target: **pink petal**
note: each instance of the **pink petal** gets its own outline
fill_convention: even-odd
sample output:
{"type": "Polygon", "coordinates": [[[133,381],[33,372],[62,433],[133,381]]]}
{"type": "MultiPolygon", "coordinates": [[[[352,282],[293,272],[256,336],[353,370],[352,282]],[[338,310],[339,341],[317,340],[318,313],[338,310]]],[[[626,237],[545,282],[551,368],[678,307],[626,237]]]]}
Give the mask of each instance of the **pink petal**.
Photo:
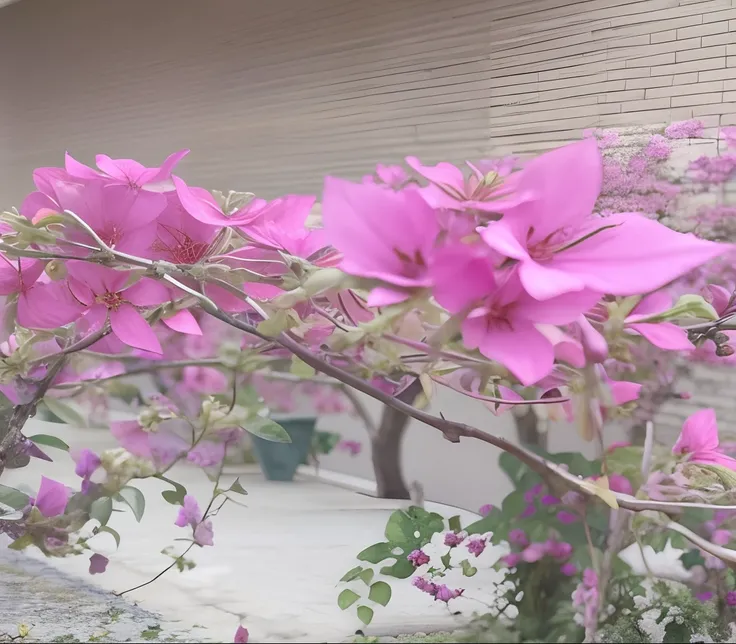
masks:
{"type": "MultiPolygon", "coordinates": [[[[502,399],[512,401],[522,401],[523,397],[517,392],[509,388],[502,385],[498,385],[497,388],[499,392],[499,395],[502,399]]],[[[483,403],[494,415],[499,416],[514,407],[514,405],[508,404],[499,404],[488,402],[483,403]]]]}
{"type": "Polygon", "coordinates": [[[553,346],[547,338],[529,323],[515,323],[514,326],[497,324],[488,325],[486,318],[468,318],[463,324],[462,328],[465,344],[470,348],[478,348],[483,355],[504,365],[514,374],[523,385],[528,386],[540,380],[552,371],[554,364],[554,353],[553,346]]]}
{"type": "Polygon", "coordinates": [[[723,467],[736,471],[736,459],[727,456],[715,450],[711,451],[699,451],[694,453],[690,459],[691,461],[700,463],[717,465],[723,467]]]}
{"type": "Polygon", "coordinates": [[[141,315],[135,309],[132,305],[125,303],[116,310],[110,310],[109,316],[113,333],[124,343],[129,346],[159,354],[163,353],[158,339],[149,325],[141,315]]]}
{"type": "Polygon", "coordinates": [[[640,300],[640,302],[635,306],[629,319],[633,321],[642,317],[655,315],[666,311],[672,307],[672,296],[665,291],[661,290],[649,294],[640,300]]]}
{"type": "Polygon", "coordinates": [[[112,293],[116,293],[122,290],[126,283],[130,274],[126,271],[119,271],[111,268],[80,260],[70,260],[65,263],[69,277],[86,286],[90,289],[94,295],[101,295],[107,292],[112,293]]]}
{"type": "Polygon", "coordinates": [[[42,476],[40,486],[36,498],[35,505],[44,517],[53,517],[63,514],[67,505],[69,496],[67,488],[61,483],[42,476]]]}
{"type": "Polygon", "coordinates": [[[520,295],[510,315],[513,319],[522,318],[536,323],[551,324],[567,324],[574,321],[579,320],[581,314],[589,311],[600,299],[600,294],[587,290],[576,292],[569,292],[543,301],[537,300],[526,293],[520,295]]]}
{"type": "Polygon", "coordinates": [[[31,329],[56,329],[77,320],[83,313],[84,307],[73,298],[66,284],[62,282],[52,282],[44,284],[38,283],[20,295],[18,300],[17,321],[21,326],[31,329]]]}
{"type": "Polygon", "coordinates": [[[106,306],[102,304],[95,304],[85,312],[83,319],[87,327],[87,334],[91,334],[100,330],[106,324],[108,317],[108,310],[106,306]]]}
{"type": "Polygon", "coordinates": [[[222,227],[230,225],[230,220],[224,214],[213,198],[211,200],[202,196],[201,192],[196,192],[186,184],[183,180],[175,176],[171,176],[178,196],[184,209],[193,217],[201,222],[216,226],[222,227]]]}
{"type": "Polygon", "coordinates": [[[638,399],[642,388],[642,384],[625,381],[609,381],[608,383],[614,403],[617,405],[622,405],[638,399]]]}
{"type": "Polygon", "coordinates": [[[721,244],[700,239],[691,234],[678,233],[657,222],[635,214],[617,214],[600,220],[607,225],[615,225],[556,255],[550,263],[556,269],[577,277],[586,283],[588,287],[602,293],[624,296],[641,294],[657,290],[696,267],[708,261],[733,250],[733,245],[721,244]]]}
{"type": "Polygon", "coordinates": [[[453,246],[446,246],[433,253],[430,269],[433,285],[433,294],[437,301],[451,313],[458,313],[471,304],[492,293],[496,285],[493,272],[493,265],[489,256],[480,248],[463,244],[458,244],[453,246]]]}
{"type": "Polygon", "coordinates": [[[375,287],[369,294],[367,301],[367,305],[370,307],[383,307],[388,306],[402,302],[408,299],[410,295],[410,292],[382,287],[375,287]]]}
{"type": "Polygon", "coordinates": [[[148,460],[152,460],[151,450],[148,442],[149,433],[142,429],[137,421],[118,421],[110,423],[110,432],[122,447],[135,456],[148,460]]]}
{"type": "Polygon", "coordinates": [[[455,189],[460,195],[465,196],[465,179],[462,170],[451,164],[446,162],[441,162],[434,166],[423,166],[417,157],[409,156],[405,160],[409,167],[429,181],[440,186],[447,186],[455,189]]]}
{"type": "Polygon", "coordinates": [[[725,288],[720,286],[711,284],[706,286],[704,289],[704,296],[706,300],[710,302],[718,314],[722,315],[727,308],[731,298],[731,292],[725,288]]]}
{"type": "Polygon", "coordinates": [[[96,179],[100,178],[100,173],[85,165],[77,161],[66,151],[65,158],[65,169],[70,176],[86,179],[96,179]]]}
{"type": "Polygon", "coordinates": [[[28,258],[14,259],[10,259],[4,255],[0,255],[0,295],[9,295],[31,287],[37,280],[43,272],[45,267],[45,263],[41,261],[28,258]]]}
{"type": "Polygon", "coordinates": [[[123,291],[123,298],[136,306],[157,306],[170,300],[170,292],[162,283],[150,278],[143,278],[123,291]]]}
{"type": "Polygon", "coordinates": [[[52,198],[41,192],[37,191],[31,193],[25,198],[20,207],[20,213],[29,219],[33,219],[41,210],[59,211],[59,206],[53,200],[52,198]]]}
{"type": "Polygon", "coordinates": [[[688,351],[695,348],[688,338],[687,332],[680,327],[672,323],[663,322],[661,323],[642,323],[626,324],[626,328],[636,332],[645,338],[653,345],[665,350],[684,351],[688,351]]]}
{"type": "Polygon", "coordinates": [[[190,150],[188,149],[183,149],[168,156],[162,164],[152,176],[146,178],[145,184],[155,184],[161,182],[170,178],[174,169],[183,158],[189,154],[190,150]]]}
{"type": "Polygon", "coordinates": [[[162,319],[162,321],[166,326],[175,331],[186,334],[200,336],[202,335],[202,331],[196,319],[189,310],[185,309],[177,312],[173,315],[162,319]]]}
{"type": "Polygon", "coordinates": [[[715,409],[709,408],[694,413],[685,420],[680,435],[673,448],[673,453],[677,454],[714,451],[718,449],[719,443],[715,409]]]}

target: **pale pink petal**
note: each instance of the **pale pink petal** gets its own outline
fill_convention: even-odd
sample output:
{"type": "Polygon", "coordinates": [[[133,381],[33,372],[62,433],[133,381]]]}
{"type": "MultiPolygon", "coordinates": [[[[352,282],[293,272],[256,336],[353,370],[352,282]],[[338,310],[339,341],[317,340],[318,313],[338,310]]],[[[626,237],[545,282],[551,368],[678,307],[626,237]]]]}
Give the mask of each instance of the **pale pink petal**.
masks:
{"type": "Polygon", "coordinates": [[[622,405],[638,399],[642,388],[642,384],[625,381],[616,381],[610,380],[608,384],[613,400],[616,405],[622,405]]]}
{"type": "Polygon", "coordinates": [[[44,271],[45,263],[41,261],[28,258],[11,259],[4,255],[0,255],[0,295],[8,295],[19,292],[32,286],[44,271]]]}
{"type": "Polygon", "coordinates": [[[515,323],[513,327],[506,324],[489,324],[485,318],[468,318],[463,324],[462,328],[465,344],[471,348],[478,348],[483,355],[504,365],[526,386],[536,383],[552,371],[554,364],[554,351],[551,342],[531,324],[515,323]]]}
{"type": "Polygon", "coordinates": [[[459,196],[464,196],[465,179],[462,170],[451,164],[446,162],[441,162],[434,166],[423,166],[417,157],[410,156],[405,159],[408,166],[420,175],[429,181],[440,186],[453,188],[457,192],[459,196]]]}
{"type": "Polygon", "coordinates": [[[62,282],[51,282],[44,284],[38,283],[20,295],[18,301],[17,318],[18,324],[26,328],[47,329],[53,329],[61,327],[74,321],[82,315],[84,308],[78,301],[73,298],[66,284],[62,282]]]}
{"type": "Polygon", "coordinates": [[[147,322],[135,309],[132,305],[124,303],[116,310],[110,310],[109,316],[113,333],[124,343],[129,346],[159,354],[163,353],[157,337],[147,322]]]}
{"type": "Polygon", "coordinates": [[[162,321],[166,326],[175,331],[186,334],[200,336],[202,335],[202,331],[196,319],[191,312],[185,309],[177,312],[173,315],[162,319],[162,321]]]}
{"type": "Polygon", "coordinates": [[[657,222],[635,214],[617,214],[600,220],[615,227],[602,230],[584,241],[566,250],[556,254],[550,264],[558,270],[577,277],[586,283],[589,288],[607,294],[625,296],[651,292],[660,288],[696,267],[733,250],[733,246],[700,239],[691,234],[678,233],[657,222]]]}
{"type": "Polygon", "coordinates": [[[252,307],[240,298],[219,286],[208,283],[205,287],[205,293],[218,307],[227,312],[234,313],[248,310],[252,310],[252,307]]]}
{"type": "Polygon", "coordinates": [[[668,310],[672,307],[672,296],[664,290],[660,290],[649,294],[642,298],[640,302],[633,308],[632,315],[627,320],[634,321],[641,318],[658,314],[668,310]]]}
{"type": "Polygon", "coordinates": [[[106,155],[102,154],[97,154],[95,160],[96,164],[100,170],[112,178],[126,182],[136,183],[139,177],[145,169],[143,165],[131,159],[113,159],[106,155]]]}
{"type": "Polygon", "coordinates": [[[152,460],[152,456],[148,438],[149,438],[149,433],[143,430],[137,421],[119,421],[110,423],[110,432],[122,447],[135,456],[148,460],[152,460]]]}
{"type": "Polygon", "coordinates": [[[591,361],[601,363],[608,357],[608,346],[606,341],[602,334],[596,330],[585,316],[581,315],[575,320],[580,331],[581,341],[585,354],[591,361]]]}
{"type": "Polygon", "coordinates": [[[42,476],[41,482],[35,502],[35,505],[44,517],[54,517],[63,514],[68,503],[69,493],[66,487],[61,483],[42,476]]]}
{"type": "Polygon", "coordinates": [[[672,452],[678,454],[711,451],[717,450],[719,443],[715,409],[709,408],[694,413],[685,420],[680,434],[674,446],[672,452]]]}
{"type": "Polygon", "coordinates": [[[589,311],[600,299],[600,294],[586,289],[578,292],[569,292],[550,299],[541,301],[535,299],[526,293],[520,294],[510,314],[514,319],[521,318],[537,323],[552,324],[566,324],[578,320],[581,314],[589,311]]]}
{"type": "Polygon", "coordinates": [[[137,306],[157,306],[170,300],[171,295],[166,286],[154,279],[148,278],[143,278],[123,291],[123,297],[128,301],[137,306]]]}
{"type": "Polygon", "coordinates": [[[715,451],[701,451],[693,453],[690,461],[706,464],[711,464],[727,468],[736,471],[736,459],[733,458],[714,450],[715,451]]]}
{"type": "Polygon", "coordinates": [[[526,291],[535,298],[541,300],[547,300],[566,293],[581,291],[586,287],[585,280],[573,274],[558,269],[554,262],[542,264],[530,259],[522,262],[519,269],[520,277],[526,291]]]}
{"type": "Polygon", "coordinates": [[[367,305],[370,307],[383,307],[388,306],[402,302],[408,299],[410,295],[410,292],[383,287],[377,287],[372,289],[367,299],[367,305]]]}
{"type": "Polygon", "coordinates": [[[630,323],[626,324],[626,329],[634,331],[641,335],[653,345],[665,350],[684,351],[688,351],[695,348],[688,338],[687,331],[672,323],[663,322],[661,323],[630,323]]]}

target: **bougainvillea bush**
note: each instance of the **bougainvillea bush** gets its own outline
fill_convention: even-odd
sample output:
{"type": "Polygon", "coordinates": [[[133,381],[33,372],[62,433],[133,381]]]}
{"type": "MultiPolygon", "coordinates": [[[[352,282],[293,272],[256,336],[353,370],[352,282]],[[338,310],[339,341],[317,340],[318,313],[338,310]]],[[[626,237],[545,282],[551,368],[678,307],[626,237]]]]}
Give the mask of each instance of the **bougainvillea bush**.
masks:
{"type": "MultiPolygon", "coordinates": [[[[633,611],[642,585],[616,556],[625,546],[675,536],[690,549],[688,563],[703,568],[697,590],[728,606],[732,579],[725,571],[736,556],[728,547],[735,462],[720,449],[713,410],[702,410],[688,420],[677,443],[661,453],[650,439],[637,448],[611,446],[604,424],[635,407],[643,385],[626,374],[639,372],[650,348],[679,357],[714,348],[714,356],[728,357],[732,298],[729,284],[708,279],[712,266],[727,264],[734,249],[729,243],[678,231],[662,222],[679,207],[673,193],[656,174],[670,140],[659,135],[647,144],[646,160],[618,161],[617,179],[596,135],[529,160],[427,165],[410,156],[406,168],[380,166],[360,183],[328,176],[320,199],[321,221],[312,226],[315,197],[292,194],[269,202],[247,193],[219,193],[188,185],[175,171],[186,150],[173,154],[157,169],[99,154],[93,169],[66,155],[64,166],[36,169],[34,190],[17,209],[2,213],[0,292],[5,298],[0,386],[6,399],[0,431],[0,474],[67,447],[58,436],[28,435],[24,426],[40,407],[71,423],[90,415],[108,428],[120,447],[98,453],[86,448],[73,453],[79,485],[73,490],[45,476],[34,496],[2,485],[0,527],[15,550],[36,547],[49,556],[90,555],[90,573],[103,572],[108,560],[93,552],[95,536],[104,531],[119,540],[113,510],[128,506],[139,520],[146,504],[135,480],[157,477],[171,486],[163,495],[189,544],[172,554],[172,567],[188,568],[187,552],[216,544],[216,510],[245,491],[237,481],[227,490],[218,485],[227,453],[248,433],[279,442],[290,438],[271,416],[298,384],[322,411],[340,410],[360,392],[441,432],[448,441],[477,440],[505,451],[501,464],[517,486],[500,508],[484,507],[485,518],[469,527],[417,508],[392,515],[384,541],[362,552],[359,559],[374,564],[390,560],[377,574],[412,579],[417,589],[443,604],[463,600],[465,591],[442,582],[447,571],[457,565],[470,577],[474,561],[491,542],[510,548],[497,565],[508,572],[490,616],[535,615],[536,622],[519,620],[524,640],[555,624],[563,638],[592,640],[611,621],[610,604],[633,611]],[[595,442],[601,457],[592,463],[575,454],[555,456],[516,445],[493,434],[493,423],[475,429],[427,410],[436,387],[448,387],[487,406],[490,418],[515,407],[539,406],[574,420],[582,440],[595,442]],[[210,499],[194,499],[170,472],[181,460],[204,469],[214,482],[210,499]],[[422,549],[436,534],[463,559],[432,561],[422,549]],[[607,196],[630,189],[648,197],[663,189],[667,196],[641,208],[607,196]],[[129,416],[118,421],[108,412],[113,397],[126,401],[129,416]],[[153,390],[131,385],[128,376],[151,375],[153,390]],[[401,394],[420,383],[418,399],[407,402],[401,394]]],[[[344,588],[338,604],[369,624],[374,606],[389,603],[391,586],[360,565],[342,581],[369,587],[367,595],[344,588]]],[[[687,172],[730,177],[723,155],[717,163],[701,162],[687,172]]]]}

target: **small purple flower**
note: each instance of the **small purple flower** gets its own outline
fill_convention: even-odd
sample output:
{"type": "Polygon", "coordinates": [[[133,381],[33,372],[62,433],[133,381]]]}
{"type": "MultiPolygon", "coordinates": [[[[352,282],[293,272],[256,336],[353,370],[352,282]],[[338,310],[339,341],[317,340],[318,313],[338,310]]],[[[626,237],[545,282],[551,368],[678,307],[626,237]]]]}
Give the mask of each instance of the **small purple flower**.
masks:
{"type": "Polygon", "coordinates": [[[447,586],[443,584],[437,586],[434,595],[436,601],[441,601],[446,603],[462,595],[465,589],[451,589],[447,586]]]}
{"type": "Polygon", "coordinates": [[[511,568],[515,567],[519,564],[522,559],[522,555],[519,553],[510,553],[504,556],[500,559],[507,567],[511,568]]]}
{"type": "Polygon", "coordinates": [[[66,508],[68,502],[69,494],[67,488],[61,483],[42,476],[40,486],[34,504],[43,516],[49,518],[63,514],[66,508]]]}
{"type": "Polygon", "coordinates": [[[543,484],[538,484],[528,490],[524,494],[524,499],[527,504],[531,504],[534,500],[543,490],[543,484]]]}
{"type": "Polygon", "coordinates": [[[534,562],[538,561],[543,558],[546,553],[546,544],[542,543],[533,543],[527,547],[521,554],[522,559],[526,562],[534,562]]]}
{"type": "Polygon", "coordinates": [[[586,587],[591,588],[596,588],[598,584],[598,576],[595,570],[590,568],[586,568],[583,573],[583,583],[586,587]]]}
{"type": "Polygon", "coordinates": [[[534,504],[535,503],[531,503],[526,506],[526,507],[523,512],[518,516],[521,518],[527,518],[535,514],[536,512],[536,508],[534,504]]]}
{"type": "Polygon", "coordinates": [[[483,553],[486,547],[486,540],[482,538],[476,538],[474,539],[470,539],[466,544],[468,551],[478,557],[483,553]]]}
{"type": "Polygon", "coordinates": [[[175,521],[175,525],[179,527],[185,527],[189,525],[193,527],[201,521],[203,516],[196,499],[192,496],[188,494],[183,498],[183,504],[179,511],[177,518],[175,521]]]}
{"type": "Polygon", "coordinates": [[[240,625],[236,631],[233,642],[236,644],[248,644],[249,638],[249,631],[241,625],[240,625]]]}
{"type": "Polygon", "coordinates": [[[482,506],[481,506],[478,511],[481,516],[485,517],[489,515],[493,509],[494,506],[490,504],[486,504],[482,506]]]}
{"type": "Polygon", "coordinates": [[[444,545],[452,548],[457,546],[461,544],[465,538],[466,535],[463,533],[447,532],[444,537],[444,545]]]}
{"type": "Polygon", "coordinates": [[[522,529],[518,529],[509,530],[508,538],[510,543],[521,546],[522,547],[526,547],[529,543],[526,533],[522,529]]]}
{"type": "Polygon", "coordinates": [[[569,562],[564,564],[560,567],[560,571],[565,575],[569,577],[574,576],[577,572],[577,568],[575,564],[569,562]]]}
{"type": "Polygon", "coordinates": [[[727,605],[732,606],[736,606],[736,591],[729,591],[726,595],[726,601],[727,605]]]}
{"type": "Polygon", "coordinates": [[[193,534],[195,543],[201,546],[214,546],[213,537],[213,527],[211,521],[207,520],[198,524],[194,530],[193,534]]]}
{"type": "Polygon", "coordinates": [[[108,558],[100,554],[96,553],[90,557],[89,573],[91,575],[104,573],[109,562],[108,558]]]}
{"type": "Polygon", "coordinates": [[[407,558],[413,565],[416,569],[417,568],[430,562],[430,557],[420,549],[416,549],[409,554],[407,558]]]}
{"type": "Polygon", "coordinates": [[[561,542],[550,540],[548,540],[545,544],[547,550],[547,554],[557,559],[566,559],[572,554],[572,545],[566,542],[561,542]]]}
{"type": "Polygon", "coordinates": [[[101,465],[101,461],[98,455],[89,449],[85,448],[73,455],[73,459],[76,463],[75,474],[82,478],[81,490],[83,494],[87,494],[91,486],[91,477],[94,473],[101,465]]]}
{"type": "Polygon", "coordinates": [[[709,591],[704,591],[706,592],[702,592],[695,595],[696,599],[697,599],[702,602],[706,602],[712,599],[713,597],[713,592],[709,591]]]}
{"type": "Polygon", "coordinates": [[[412,579],[412,585],[417,588],[423,592],[433,595],[436,595],[437,585],[422,577],[419,576],[412,579]]]}
{"type": "Polygon", "coordinates": [[[352,456],[356,456],[360,453],[362,449],[362,445],[359,441],[351,440],[342,440],[337,444],[338,449],[348,452],[352,456]]]}
{"type": "Polygon", "coordinates": [[[560,504],[561,500],[559,498],[552,495],[544,495],[541,500],[542,505],[549,506],[560,504]]]}
{"type": "Polygon", "coordinates": [[[570,524],[574,523],[578,521],[578,517],[576,514],[566,511],[559,511],[556,516],[559,521],[564,524],[570,524]]]}
{"type": "Polygon", "coordinates": [[[722,546],[728,544],[731,539],[731,533],[729,530],[721,529],[716,529],[711,536],[711,540],[714,544],[722,546]]]}

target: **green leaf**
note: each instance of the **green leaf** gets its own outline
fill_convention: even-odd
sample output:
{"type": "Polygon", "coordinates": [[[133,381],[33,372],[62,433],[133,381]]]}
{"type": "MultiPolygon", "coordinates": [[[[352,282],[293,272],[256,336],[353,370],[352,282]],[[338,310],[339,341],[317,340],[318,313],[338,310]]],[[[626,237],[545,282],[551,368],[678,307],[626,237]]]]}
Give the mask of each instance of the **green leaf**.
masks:
{"type": "Polygon", "coordinates": [[[445,569],[449,569],[451,564],[451,554],[452,553],[448,552],[446,554],[440,557],[440,559],[445,569]]]}
{"type": "Polygon", "coordinates": [[[377,564],[393,556],[391,544],[385,542],[381,542],[372,545],[363,550],[357,555],[357,559],[361,561],[366,561],[373,564],[377,564]]]}
{"type": "Polygon", "coordinates": [[[112,497],[102,497],[97,499],[91,504],[89,512],[90,518],[97,520],[100,524],[102,526],[106,525],[110,518],[113,508],[112,497]]]}
{"type": "Polygon", "coordinates": [[[524,492],[518,490],[511,493],[505,497],[502,503],[502,514],[508,517],[515,517],[523,512],[527,505],[524,496],[524,492]]]}
{"type": "Polygon", "coordinates": [[[473,567],[467,559],[460,562],[460,564],[462,569],[463,575],[467,577],[473,577],[477,572],[477,568],[473,567]]]}
{"type": "Polygon", "coordinates": [[[512,483],[517,484],[520,480],[526,470],[526,466],[522,463],[518,459],[507,452],[503,452],[499,458],[499,465],[503,472],[508,476],[512,483]]]}
{"type": "Polygon", "coordinates": [[[38,434],[26,438],[38,445],[43,445],[49,447],[67,451],[69,450],[69,445],[57,437],[50,435],[38,434]]]}
{"type": "Polygon", "coordinates": [[[95,534],[100,533],[107,533],[113,536],[118,548],[120,544],[120,536],[118,532],[112,528],[106,525],[102,525],[96,529],[95,534]]]}
{"type": "Polygon", "coordinates": [[[337,601],[338,605],[341,610],[345,610],[353,604],[359,599],[359,595],[353,591],[349,589],[344,589],[339,595],[337,601]]]}
{"type": "Polygon", "coordinates": [[[294,354],[291,361],[290,372],[294,375],[301,378],[311,378],[316,374],[315,369],[306,363],[294,354]]]}
{"type": "Polygon", "coordinates": [[[390,585],[383,581],[379,581],[371,585],[368,599],[385,607],[389,602],[392,595],[392,591],[390,585]]]}
{"type": "Polygon", "coordinates": [[[31,534],[27,533],[15,540],[7,546],[9,549],[14,550],[21,551],[33,544],[33,538],[31,534]]]}
{"type": "Polygon", "coordinates": [[[357,613],[358,617],[364,625],[369,625],[373,618],[374,613],[372,609],[368,607],[364,606],[359,606],[357,609],[357,613]]]}
{"type": "Polygon", "coordinates": [[[364,570],[362,566],[357,566],[346,573],[340,580],[340,582],[349,582],[355,580],[364,570]]]}
{"type": "Polygon", "coordinates": [[[449,529],[457,533],[461,531],[462,529],[460,517],[459,515],[455,515],[448,520],[449,529]]]}
{"type": "Polygon", "coordinates": [[[705,561],[698,549],[692,549],[685,553],[680,556],[680,560],[685,568],[688,570],[698,565],[705,566],[705,561]]]}
{"type": "Polygon", "coordinates": [[[370,585],[374,575],[373,569],[367,568],[362,571],[358,576],[366,585],[370,585]]]}
{"type": "Polygon", "coordinates": [[[239,478],[237,478],[228,489],[228,491],[244,495],[247,495],[248,493],[242,486],[239,481],[239,478]]]}
{"type": "Polygon", "coordinates": [[[46,396],[43,400],[43,403],[51,413],[63,422],[76,428],[83,428],[88,425],[83,415],[69,403],[67,403],[55,398],[46,396]]]}
{"type": "Polygon", "coordinates": [[[406,512],[402,510],[397,510],[391,514],[385,530],[385,535],[388,541],[393,544],[402,544],[416,540],[415,532],[416,532],[414,523],[406,512]]]}
{"type": "Polygon", "coordinates": [[[141,491],[131,486],[126,486],[122,488],[117,496],[119,501],[120,500],[124,501],[131,509],[137,521],[140,522],[142,518],[145,508],[145,497],[141,491]]]}
{"type": "Polygon", "coordinates": [[[274,442],[287,443],[291,443],[291,438],[285,429],[280,425],[271,419],[258,416],[248,421],[247,426],[240,426],[245,430],[254,435],[265,440],[274,442]]]}
{"type": "Polygon", "coordinates": [[[155,478],[163,481],[173,486],[175,490],[166,490],[161,493],[162,497],[169,503],[173,505],[183,505],[184,499],[187,493],[186,488],[180,484],[160,474],[155,474],[155,478]]]}
{"type": "Polygon", "coordinates": [[[14,488],[0,484],[0,502],[16,510],[21,510],[27,506],[30,501],[30,497],[22,492],[14,488]]]}
{"type": "Polygon", "coordinates": [[[381,574],[394,577],[400,579],[405,579],[411,576],[414,572],[414,566],[405,557],[397,558],[396,563],[390,566],[385,566],[380,570],[381,574]]]}
{"type": "Polygon", "coordinates": [[[479,534],[490,532],[496,533],[504,518],[504,516],[501,510],[495,507],[493,507],[491,511],[484,517],[466,527],[465,531],[470,535],[479,534]]]}
{"type": "Polygon", "coordinates": [[[325,455],[331,453],[339,442],[341,437],[340,433],[323,431],[316,431],[314,435],[312,446],[314,453],[319,454],[323,454],[325,455]]]}

